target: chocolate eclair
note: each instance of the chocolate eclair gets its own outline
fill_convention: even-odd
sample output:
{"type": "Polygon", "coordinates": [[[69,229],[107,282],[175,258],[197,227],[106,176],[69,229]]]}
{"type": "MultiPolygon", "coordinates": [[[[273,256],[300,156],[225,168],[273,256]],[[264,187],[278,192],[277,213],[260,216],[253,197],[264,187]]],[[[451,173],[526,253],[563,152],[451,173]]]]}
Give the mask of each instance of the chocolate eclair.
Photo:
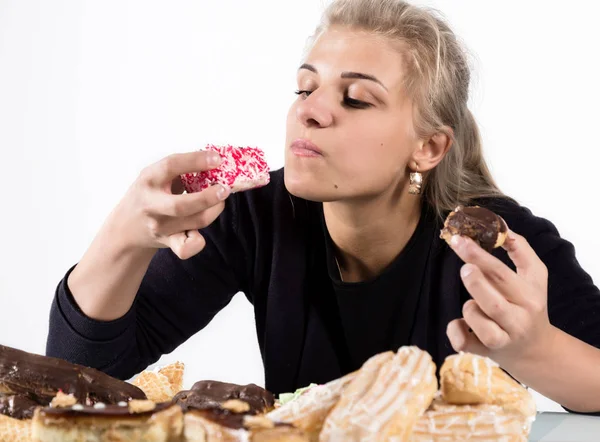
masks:
{"type": "Polygon", "coordinates": [[[235,399],[225,402],[223,407],[214,407],[197,410],[190,407],[184,417],[184,437],[187,442],[303,442],[309,442],[310,438],[306,433],[290,424],[273,421],[264,416],[253,415],[248,413],[249,408],[245,402],[235,399]]]}
{"type": "Polygon", "coordinates": [[[7,442],[32,442],[31,433],[31,419],[15,419],[6,415],[0,414],[0,441],[7,442]]]}
{"type": "Polygon", "coordinates": [[[185,413],[190,409],[198,410],[216,408],[220,407],[224,402],[232,400],[239,400],[248,404],[249,407],[248,414],[260,414],[265,413],[273,409],[275,401],[274,395],[266,390],[254,384],[240,385],[208,380],[196,382],[190,390],[184,390],[175,395],[174,399],[182,408],[185,413]]]}
{"type": "Polygon", "coordinates": [[[6,396],[0,396],[0,414],[16,419],[29,419],[33,417],[33,413],[35,409],[41,405],[24,395],[8,395],[6,396]]]}
{"type": "Polygon", "coordinates": [[[183,431],[183,414],[180,407],[172,402],[156,403],[146,400],[133,400],[114,405],[108,405],[99,402],[92,406],[77,404],[66,407],[47,407],[35,409],[31,430],[33,439],[39,442],[76,442],[85,441],[110,442],[115,441],[126,442],[130,441],[167,442],[180,439],[183,431]]]}
{"type": "Polygon", "coordinates": [[[508,233],[508,228],[504,220],[492,211],[483,207],[477,206],[458,206],[454,211],[450,212],[446,219],[440,235],[446,242],[450,243],[452,236],[457,235],[469,237],[482,247],[485,250],[489,252],[498,247],[503,245],[508,233]]]}
{"type": "MultiPolygon", "coordinates": [[[[114,404],[132,399],[146,399],[145,395],[139,388],[94,369],[71,363],[61,359],[29,353],[9,347],[0,345],[0,396],[8,397],[2,400],[5,405],[0,407],[0,413],[15,414],[17,409],[29,409],[34,403],[41,406],[48,405],[55,395],[60,391],[66,394],[72,394],[79,403],[90,405],[99,402],[110,404],[114,404]]],[[[25,417],[26,413],[21,415],[25,417]]]]}

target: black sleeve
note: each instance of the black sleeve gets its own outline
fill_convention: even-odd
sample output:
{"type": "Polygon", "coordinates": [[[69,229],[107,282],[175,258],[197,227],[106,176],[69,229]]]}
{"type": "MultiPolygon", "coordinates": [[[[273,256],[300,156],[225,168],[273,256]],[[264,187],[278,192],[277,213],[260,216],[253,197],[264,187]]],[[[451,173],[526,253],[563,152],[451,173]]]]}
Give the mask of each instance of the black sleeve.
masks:
{"type": "MultiPolygon", "coordinates": [[[[593,281],[590,275],[584,271],[577,260],[574,246],[568,241],[560,237],[558,230],[550,221],[534,216],[526,209],[522,209],[520,218],[516,219],[514,231],[524,236],[548,269],[548,311],[550,322],[556,327],[570,335],[595,347],[600,349],[600,291],[593,281]]],[[[600,415],[599,413],[580,413],[591,415],[600,415]]],[[[563,407],[568,411],[573,411],[563,407]]]]}
{"type": "Polygon", "coordinates": [[[559,329],[595,347],[600,348],[600,291],[593,281],[590,275],[584,271],[577,260],[574,246],[568,241],[560,237],[559,233],[552,223],[544,219],[531,216],[532,221],[523,233],[527,240],[548,269],[548,310],[550,322],[559,329]]]}
{"type": "Polygon", "coordinates": [[[202,231],[206,244],[205,248],[197,255],[187,260],[181,260],[168,249],[160,249],[151,262],[132,307],[122,318],[107,322],[93,320],[82,313],[75,302],[66,282],[72,268],[59,284],[51,308],[46,354],[80,364],[96,368],[120,379],[128,379],[174,349],[207,325],[218,312],[228,304],[236,293],[245,290],[248,265],[237,233],[236,200],[233,194],[219,219],[202,231]]]}

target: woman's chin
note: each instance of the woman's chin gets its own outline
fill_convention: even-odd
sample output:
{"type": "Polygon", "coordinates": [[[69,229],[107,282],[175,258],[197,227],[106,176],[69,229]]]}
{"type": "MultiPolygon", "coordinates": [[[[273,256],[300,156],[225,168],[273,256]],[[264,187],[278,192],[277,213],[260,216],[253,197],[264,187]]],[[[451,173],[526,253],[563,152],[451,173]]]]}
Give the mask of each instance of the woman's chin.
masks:
{"type": "Polygon", "coordinates": [[[325,184],[315,176],[308,176],[312,174],[300,173],[285,168],[284,171],[284,181],[287,191],[292,195],[296,197],[311,201],[320,202],[330,201],[335,198],[334,192],[332,190],[325,188],[325,184]]]}

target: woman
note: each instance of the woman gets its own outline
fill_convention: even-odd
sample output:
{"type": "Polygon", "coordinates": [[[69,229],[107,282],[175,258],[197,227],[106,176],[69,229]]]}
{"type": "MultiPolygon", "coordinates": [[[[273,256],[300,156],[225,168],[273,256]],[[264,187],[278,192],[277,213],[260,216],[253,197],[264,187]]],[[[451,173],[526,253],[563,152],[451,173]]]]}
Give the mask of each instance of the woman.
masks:
{"type": "Polygon", "coordinates": [[[476,123],[467,108],[469,71],[463,52],[448,25],[427,12],[397,0],[337,0],[327,10],[298,73],[298,98],[289,110],[284,169],[272,172],[270,186],[231,196],[226,188],[214,187],[197,194],[178,194],[179,174],[218,167],[218,159],[205,152],[173,155],[145,169],[107,220],[83,258],[60,282],[51,312],[47,354],[96,367],[122,379],[131,377],[201,329],[241,290],[254,305],[259,344],[265,368],[266,388],[277,393],[333,379],[358,368],[371,355],[403,345],[416,345],[430,352],[438,366],[448,354],[463,350],[489,356],[520,381],[575,412],[600,411],[600,304],[600,293],[576,261],[572,245],[559,237],[555,227],[503,195],[494,183],[483,159],[476,123]],[[503,216],[511,230],[503,250],[487,253],[470,240],[454,237],[451,247],[438,237],[444,216],[459,204],[480,204],[503,216]]]}

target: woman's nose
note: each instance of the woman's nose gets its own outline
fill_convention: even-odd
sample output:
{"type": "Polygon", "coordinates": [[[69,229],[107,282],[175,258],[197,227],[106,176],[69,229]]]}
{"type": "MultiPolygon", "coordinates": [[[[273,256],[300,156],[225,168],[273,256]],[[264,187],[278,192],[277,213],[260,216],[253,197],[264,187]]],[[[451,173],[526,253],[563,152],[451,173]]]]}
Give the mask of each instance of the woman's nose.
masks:
{"type": "Polygon", "coordinates": [[[325,94],[315,91],[299,103],[296,112],[297,118],[301,123],[307,127],[314,127],[321,128],[330,126],[333,122],[333,115],[331,110],[331,106],[327,103],[327,98],[325,94]]]}

